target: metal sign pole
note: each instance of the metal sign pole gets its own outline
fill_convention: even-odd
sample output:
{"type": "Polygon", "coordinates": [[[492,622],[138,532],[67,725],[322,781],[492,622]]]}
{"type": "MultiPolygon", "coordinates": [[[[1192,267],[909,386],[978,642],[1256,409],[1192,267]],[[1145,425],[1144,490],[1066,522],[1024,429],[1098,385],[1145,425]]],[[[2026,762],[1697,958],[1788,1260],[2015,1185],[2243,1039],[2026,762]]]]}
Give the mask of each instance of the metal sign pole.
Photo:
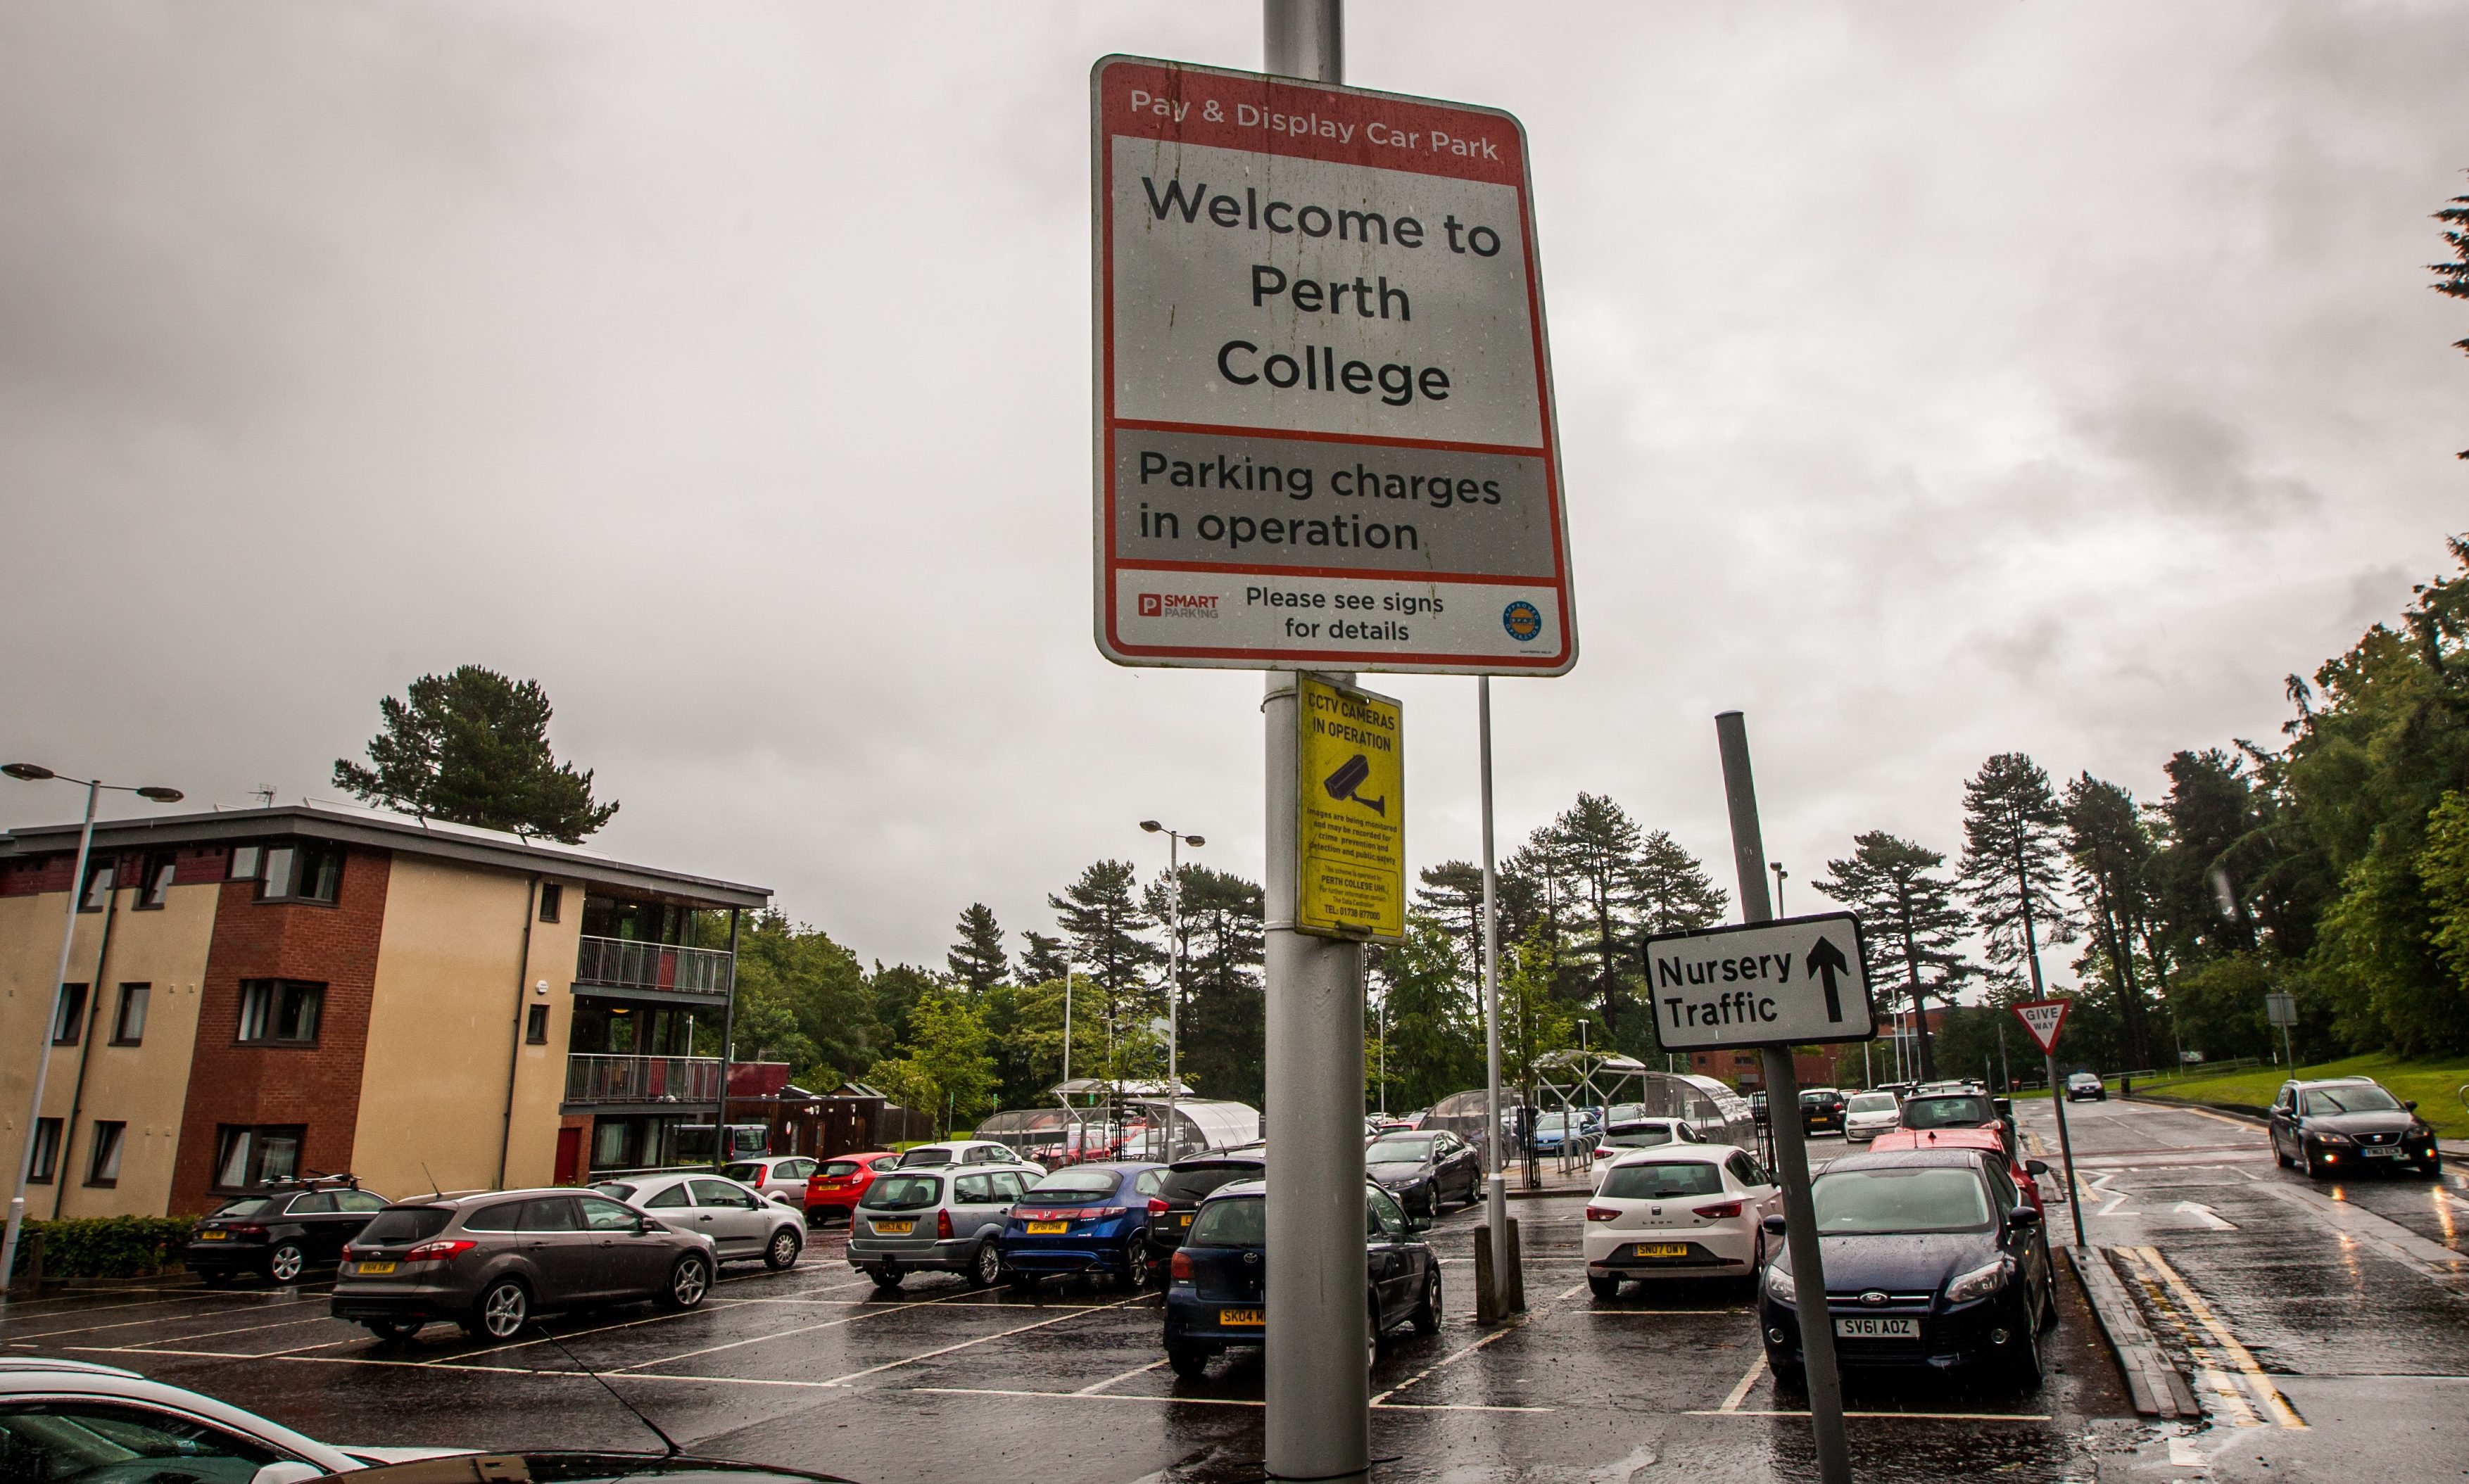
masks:
{"type": "Polygon", "coordinates": [[[1483,923],[1482,943],[1483,1006],[1487,1062],[1486,1189],[1486,1221],[1489,1235],[1493,1281],[1491,1313],[1507,1314],[1506,1298],[1511,1288],[1507,1276],[1506,1143],[1502,1120],[1500,1023],[1498,987],[1498,926],[1493,803],[1489,675],[1478,676],[1479,767],[1483,860],[1483,923]]]}
{"type": "MultiPolygon", "coordinates": [[[[1790,1258],[1819,1475],[1824,1484],[1849,1484],[1851,1476],[1841,1392],[1801,1120],[1798,1114],[1796,1072],[1789,1044],[1771,1044],[1761,1048],[1768,1090],[1768,1122],[1777,1155],[1786,1209],[1786,1241],[1790,1258]]],[[[1745,923],[1772,921],[1764,866],[1765,857],[1742,713],[1720,713],[1716,719],[1745,923]]]]}
{"type": "Polygon", "coordinates": [[[2066,1116],[2065,1097],[2058,1083],[2054,1052],[2052,1048],[2045,1055],[2045,1062],[2059,1135],[2077,1248],[2088,1245],[2066,1116]]]}

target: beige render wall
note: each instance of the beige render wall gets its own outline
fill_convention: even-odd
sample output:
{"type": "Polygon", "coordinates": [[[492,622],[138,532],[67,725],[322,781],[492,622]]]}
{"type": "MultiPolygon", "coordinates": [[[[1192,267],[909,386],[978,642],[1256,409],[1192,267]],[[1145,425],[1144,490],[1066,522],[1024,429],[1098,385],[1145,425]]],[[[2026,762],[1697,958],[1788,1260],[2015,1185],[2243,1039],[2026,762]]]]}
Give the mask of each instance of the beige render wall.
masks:
{"type": "Polygon", "coordinates": [[[545,1186],[553,1179],[556,1143],[564,1095],[573,1000],[572,987],[578,960],[586,886],[581,880],[564,880],[560,923],[533,923],[525,1005],[550,1007],[545,1045],[523,1044],[519,1055],[516,1101],[505,1187],[545,1186]]]}

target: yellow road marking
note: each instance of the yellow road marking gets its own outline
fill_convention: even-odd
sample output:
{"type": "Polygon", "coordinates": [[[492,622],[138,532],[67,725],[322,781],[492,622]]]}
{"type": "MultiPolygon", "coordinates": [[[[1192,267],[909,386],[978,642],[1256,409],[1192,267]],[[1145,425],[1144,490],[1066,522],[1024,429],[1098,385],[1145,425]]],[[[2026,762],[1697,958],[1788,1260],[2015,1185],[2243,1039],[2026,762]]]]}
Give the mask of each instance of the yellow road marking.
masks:
{"type": "MultiPolygon", "coordinates": [[[[2147,1267],[2165,1284],[2178,1302],[2211,1339],[2220,1356],[2235,1368],[2250,1394],[2276,1426],[2290,1430],[2307,1427],[2252,1356],[2204,1299],[2155,1247],[2146,1246],[2127,1249],[2138,1264],[2147,1267]]],[[[2220,1388],[2225,1395],[2234,1397],[2223,1374],[2220,1388]]],[[[2189,1334],[2190,1354],[2194,1353],[2193,1336],[2189,1334]]]]}

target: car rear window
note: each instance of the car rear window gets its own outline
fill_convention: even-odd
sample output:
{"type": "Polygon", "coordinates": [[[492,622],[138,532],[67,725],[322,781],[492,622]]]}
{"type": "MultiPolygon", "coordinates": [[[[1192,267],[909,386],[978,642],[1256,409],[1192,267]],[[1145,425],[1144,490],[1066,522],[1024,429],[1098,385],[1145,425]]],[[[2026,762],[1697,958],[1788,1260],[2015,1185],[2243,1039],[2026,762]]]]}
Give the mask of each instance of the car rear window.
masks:
{"type": "Polygon", "coordinates": [[[258,1197],[236,1198],[209,1214],[213,1218],[241,1218],[265,1215],[273,1210],[281,1198],[258,1197]]]}
{"type": "Polygon", "coordinates": [[[358,1241],[365,1244],[421,1241],[435,1235],[448,1225],[453,1215],[451,1208],[426,1205],[391,1208],[377,1215],[362,1230],[358,1241]]]}
{"type": "Polygon", "coordinates": [[[1864,1092],[1850,1098],[1847,1110],[1854,1112],[1894,1111],[1899,1106],[1894,1094],[1881,1092],[1864,1092]]]}
{"type": "Polygon", "coordinates": [[[1641,1127],[1613,1129],[1604,1141],[1605,1148],[1647,1148],[1662,1146],[1673,1142],[1674,1135],[1668,1126],[1650,1125],[1641,1127]]]}
{"type": "Polygon", "coordinates": [[[592,1188],[620,1201],[633,1201],[638,1186],[625,1182],[609,1181],[596,1183],[592,1188]]]}
{"type": "Polygon", "coordinates": [[[857,1173],[863,1168],[858,1162],[846,1160],[835,1160],[826,1164],[818,1172],[820,1176],[828,1178],[842,1178],[857,1173]]]}
{"type": "Polygon", "coordinates": [[[1162,1198],[1176,1203],[1195,1202],[1222,1186],[1241,1179],[1261,1177],[1261,1167],[1255,1165],[1234,1165],[1170,1171],[1165,1176],[1161,1188],[1162,1198]]]}
{"type": "Polygon", "coordinates": [[[860,1204],[872,1209],[916,1209],[934,1206],[940,1201],[943,1182],[939,1176],[894,1174],[873,1181],[861,1199],[860,1204]]]}
{"type": "Polygon", "coordinates": [[[1712,1162],[1694,1160],[1670,1161],[1615,1166],[1608,1172],[1599,1194],[1605,1199],[1654,1199],[1719,1194],[1723,1189],[1719,1168],[1712,1162]]]}
{"type": "Polygon", "coordinates": [[[1187,1240],[1187,1245],[1201,1247],[1234,1247],[1265,1245],[1265,1200],[1259,1198],[1236,1197],[1211,1200],[1204,1205],[1187,1240]]]}
{"type": "Polygon", "coordinates": [[[750,1184],[761,1184],[767,1173],[763,1165],[750,1162],[740,1162],[725,1166],[722,1173],[727,1178],[750,1184]]]}
{"type": "Polygon", "coordinates": [[[900,1163],[903,1168],[939,1167],[952,1164],[953,1153],[947,1149],[922,1148],[910,1151],[902,1155],[900,1163]]]}
{"type": "Polygon", "coordinates": [[[1982,1176],[1970,1168],[1936,1166],[1932,1167],[1829,1172],[1811,1184],[1817,1229],[1823,1234],[1900,1234],[1985,1230],[1992,1223],[1988,1197],[1982,1176]]]}
{"type": "Polygon", "coordinates": [[[1920,1130],[1942,1128],[1980,1127],[1994,1121],[1996,1115],[1988,1099],[1974,1095],[1917,1097],[1904,1104],[1903,1122],[1905,1127],[1920,1130]]]}
{"type": "Polygon", "coordinates": [[[1030,1202],[1062,1203],[1086,1203],[1112,1196],[1121,1181],[1119,1172],[1104,1170],[1068,1170],[1050,1175],[1041,1179],[1027,1192],[1023,1199],[1030,1202]]]}

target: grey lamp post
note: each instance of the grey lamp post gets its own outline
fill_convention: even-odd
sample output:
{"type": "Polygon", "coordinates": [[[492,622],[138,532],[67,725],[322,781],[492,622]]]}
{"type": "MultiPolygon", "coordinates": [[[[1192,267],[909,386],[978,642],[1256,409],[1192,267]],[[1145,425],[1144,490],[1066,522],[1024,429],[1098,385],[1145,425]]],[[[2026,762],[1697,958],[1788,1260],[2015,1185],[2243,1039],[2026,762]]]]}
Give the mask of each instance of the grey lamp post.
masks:
{"type": "Polygon", "coordinates": [[[1182,947],[1180,933],[1180,906],[1179,848],[1186,843],[1196,850],[1206,844],[1204,836],[1180,833],[1152,819],[1140,822],[1143,832],[1165,834],[1169,841],[1169,892],[1168,896],[1170,973],[1168,1003],[1168,1044],[1169,1060],[1165,1127],[1165,1160],[1170,1164],[1175,1158],[1178,1134],[1176,1111],[1179,1092],[1179,1002],[1181,995],[1182,947]]]}
{"type": "MultiPolygon", "coordinates": [[[[46,1084],[53,1027],[57,1024],[85,876],[100,791],[106,789],[130,792],[158,803],[175,803],[184,797],[180,790],[159,786],[130,787],[63,777],[37,764],[12,763],[0,766],[0,773],[24,782],[59,781],[85,785],[86,804],[68,891],[68,902],[54,984],[53,1009],[39,1035],[37,1062],[29,1120],[20,1153],[7,1219],[5,1239],[0,1239],[0,1292],[6,1292],[12,1273],[26,1202],[25,1199],[46,1084]]],[[[54,1153],[55,1163],[64,1156],[72,1130],[65,1129],[54,1153]]]]}

